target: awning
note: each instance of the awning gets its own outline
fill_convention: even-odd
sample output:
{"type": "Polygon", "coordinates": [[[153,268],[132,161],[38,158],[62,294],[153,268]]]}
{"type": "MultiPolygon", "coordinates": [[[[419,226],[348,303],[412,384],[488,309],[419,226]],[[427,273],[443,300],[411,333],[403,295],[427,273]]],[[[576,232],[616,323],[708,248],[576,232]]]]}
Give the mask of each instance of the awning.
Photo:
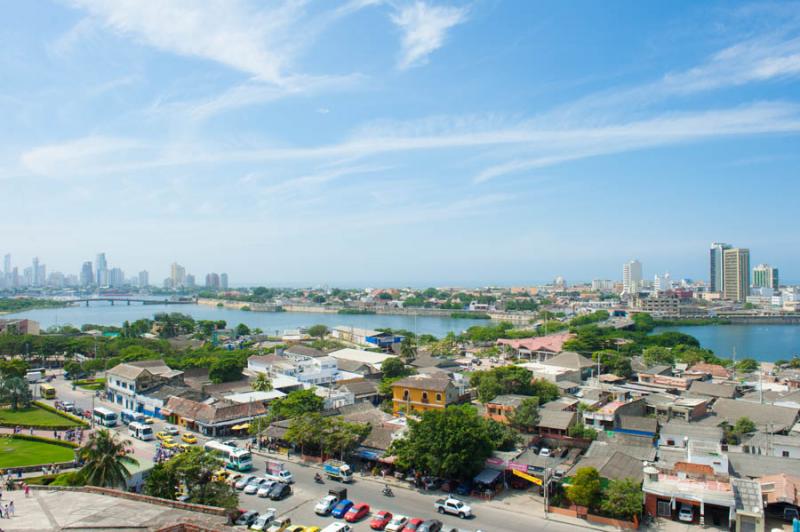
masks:
{"type": "Polygon", "coordinates": [[[374,461],[379,459],[384,453],[381,451],[377,451],[362,447],[359,447],[355,452],[356,456],[361,458],[374,461]]]}
{"type": "Polygon", "coordinates": [[[231,426],[231,430],[244,430],[249,429],[250,425],[249,423],[243,423],[245,424],[236,425],[232,427],[231,426]]]}
{"type": "Polygon", "coordinates": [[[382,457],[378,459],[379,462],[384,463],[390,465],[394,464],[397,458],[396,456],[388,456],[386,457],[382,457]]]}
{"type": "Polygon", "coordinates": [[[475,483],[482,484],[493,484],[502,473],[501,471],[494,469],[486,468],[479,474],[473,479],[475,483]]]}

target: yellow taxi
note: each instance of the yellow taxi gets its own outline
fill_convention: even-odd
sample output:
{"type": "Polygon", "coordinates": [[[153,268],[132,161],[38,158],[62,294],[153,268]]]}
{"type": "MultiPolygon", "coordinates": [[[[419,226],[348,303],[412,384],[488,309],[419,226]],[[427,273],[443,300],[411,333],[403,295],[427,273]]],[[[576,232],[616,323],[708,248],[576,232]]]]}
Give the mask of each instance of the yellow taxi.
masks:
{"type": "Polygon", "coordinates": [[[164,431],[160,431],[155,434],[155,437],[159,440],[163,441],[169,439],[171,439],[171,435],[164,431]]]}
{"type": "Polygon", "coordinates": [[[303,532],[320,532],[320,527],[316,526],[309,526],[303,528],[303,532]]]}
{"type": "Polygon", "coordinates": [[[182,441],[186,443],[193,444],[197,443],[197,439],[196,436],[190,433],[183,433],[181,437],[182,441]]]}
{"type": "Polygon", "coordinates": [[[219,469],[212,475],[212,480],[219,482],[226,482],[231,475],[231,472],[225,469],[219,469]]]}
{"type": "Polygon", "coordinates": [[[155,419],[151,417],[145,417],[144,422],[146,424],[151,425],[155,423],[155,419]]]}
{"type": "Polygon", "coordinates": [[[169,449],[178,448],[179,444],[175,442],[170,438],[171,439],[168,439],[162,440],[162,447],[169,449]]]}

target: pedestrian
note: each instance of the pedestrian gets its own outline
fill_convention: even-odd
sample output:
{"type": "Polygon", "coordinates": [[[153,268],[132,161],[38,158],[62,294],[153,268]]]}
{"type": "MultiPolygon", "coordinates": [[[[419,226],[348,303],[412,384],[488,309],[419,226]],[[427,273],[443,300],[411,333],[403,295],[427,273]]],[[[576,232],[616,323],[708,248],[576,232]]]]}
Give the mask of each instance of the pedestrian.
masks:
{"type": "Polygon", "coordinates": [[[10,519],[11,517],[10,513],[9,504],[6,504],[4,507],[4,511],[6,518],[10,519]]]}
{"type": "Polygon", "coordinates": [[[26,484],[24,485],[24,489],[25,497],[28,498],[29,498],[30,494],[30,487],[26,484]]]}
{"type": "Polygon", "coordinates": [[[30,435],[32,436],[34,434],[34,430],[32,426],[30,428],[30,435]]]}
{"type": "Polygon", "coordinates": [[[9,504],[8,509],[9,512],[11,517],[13,517],[15,512],[14,503],[12,499],[9,504]]]}

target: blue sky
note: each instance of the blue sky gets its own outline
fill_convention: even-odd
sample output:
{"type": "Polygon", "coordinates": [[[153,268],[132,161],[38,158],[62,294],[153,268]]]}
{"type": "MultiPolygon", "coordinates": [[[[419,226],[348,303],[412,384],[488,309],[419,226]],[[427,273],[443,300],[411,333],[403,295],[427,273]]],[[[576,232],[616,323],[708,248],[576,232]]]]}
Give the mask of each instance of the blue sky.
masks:
{"type": "Polygon", "coordinates": [[[371,0],[304,2],[76,0],[9,3],[0,22],[0,202],[3,216],[0,252],[11,252],[20,266],[36,254],[52,268],[72,273],[101,250],[130,274],[143,268],[160,280],[175,260],[200,277],[209,271],[229,271],[233,283],[374,285],[379,284],[521,284],[564,276],[570,281],[620,277],[623,261],[639,257],[648,276],[668,271],[675,277],[706,278],[708,243],[717,240],[751,248],[751,260],[780,266],[783,279],[800,280],[797,209],[800,186],[800,4],[713,2],[574,2],[371,0]]]}

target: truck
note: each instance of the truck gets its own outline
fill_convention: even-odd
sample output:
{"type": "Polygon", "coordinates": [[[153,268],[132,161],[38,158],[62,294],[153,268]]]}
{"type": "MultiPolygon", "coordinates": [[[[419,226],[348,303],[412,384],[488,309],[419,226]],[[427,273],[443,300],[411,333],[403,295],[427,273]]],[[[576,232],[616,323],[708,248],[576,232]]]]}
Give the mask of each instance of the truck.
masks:
{"type": "Polygon", "coordinates": [[[266,479],[288,484],[292,484],[294,481],[292,473],[285,469],[285,465],[283,462],[275,460],[266,460],[265,465],[266,472],[264,476],[266,479]]]}
{"type": "Polygon", "coordinates": [[[25,377],[27,382],[30,384],[36,383],[44,380],[44,376],[45,370],[43,369],[34,369],[27,372],[25,377]]]}
{"type": "Polygon", "coordinates": [[[329,460],[324,463],[323,470],[329,479],[338,480],[344,483],[352,482],[353,476],[352,470],[349,465],[343,462],[335,460],[329,460]]]}
{"type": "Polygon", "coordinates": [[[472,515],[471,507],[464,502],[453,497],[446,498],[435,500],[434,506],[440,514],[446,514],[444,513],[455,515],[462,519],[473,516],[472,515]]]}

